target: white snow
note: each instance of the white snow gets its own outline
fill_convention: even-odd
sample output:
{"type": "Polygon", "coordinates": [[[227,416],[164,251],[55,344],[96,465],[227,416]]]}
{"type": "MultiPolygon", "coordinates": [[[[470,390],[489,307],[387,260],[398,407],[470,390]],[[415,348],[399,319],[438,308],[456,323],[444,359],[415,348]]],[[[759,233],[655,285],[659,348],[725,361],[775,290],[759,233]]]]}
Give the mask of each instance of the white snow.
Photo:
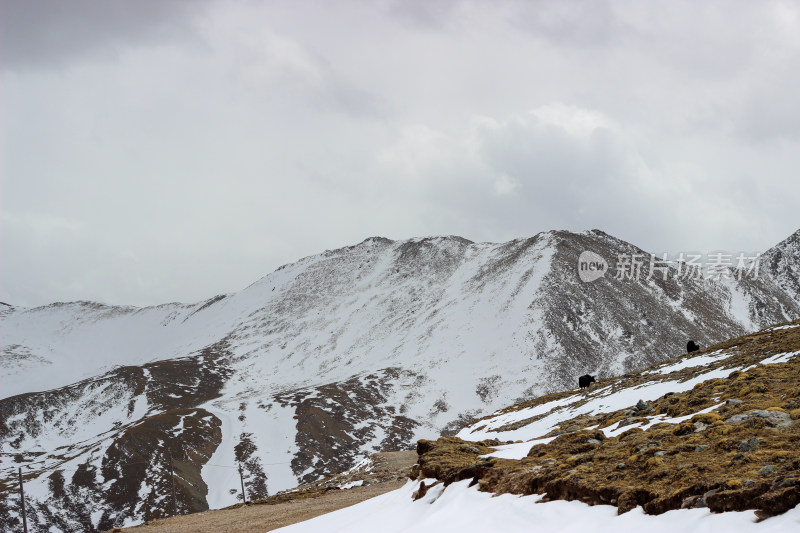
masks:
{"type": "Polygon", "coordinates": [[[800,324],[790,324],[788,325],[778,326],[771,328],[770,327],[770,331],[776,331],[780,330],[796,328],[796,327],[800,327],[800,324]]]}
{"type": "Polygon", "coordinates": [[[629,429],[634,428],[639,428],[645,430],[657,424],[664,423],[677,424],[690,419],[698,414],[707,413],[713,411],[726,403],[722,402],[715,405],[699,411],[686,415],[678,417],[670,417],[665,414],[656,415],[649,417],[645,417],[642,422],[620,427],[607,427],[601,429],[607,438],[617,436],[629,429]]]}
{"type": "Polygon", "coordinates": [[[794,357],[800,355],[800,351],[793,352],[786,352],[777,354],[763,360],[759,362],[764,365],[771,364],[775,364],[780,363],[787,362],[794,357]]]}
{"type": "Polygon", "coordinates": [[[496,451],[479,456],[486,459],[492,457],[506,459],[514,459],[518,460],[526,457],[532,446],[539,444],[546,444],[558,437],[549,437],[525,442],[494,446],[496,451]]]}
{"type": "Polygon", "coordinates": [[[672,372],[688,368],[703,366],[713,363],[730,356],[730,354],[721,350],[714,351],[714,352],[700,356],[692,357],[688,357],[669,365],[658,367],[647,373],[651,373],[668,374],[672,372]]]}
{"type": "Polygon", "coordinates": [[[340,489],[343,490],[349,489],[355,487],[362,486],[364,482],[364,480],[359,480],[355,481],[352,481],[339,486],[340,489]]]}
{"type": "Polygon", "coordinates": [[[425,497],[417,501],[412,501],[412,495],[420,483],[410,481],[402,488],[346,508],[277,530],[282,533],[337,533],[373,533],[430,532],[445,533],[496,532],[509,533],[539,531],[550,533],[613,533],[643,531],[650,533],[700,532],[771,533],[784,533],[800,530],[800,508],[795,508],[782,515],[756,523],[753,511],[714,514],[706,509],[674,510],[657,516],[646,515],[640,507],[618,516],[616,507],[604,505],[592,506],[576,501],[555,501],[540,503],[541,496],[494,495],[477,491],[477,487],[468,487],[470,480],[464,480],[445,487],[440,484],[429,489],[425,497]]]}

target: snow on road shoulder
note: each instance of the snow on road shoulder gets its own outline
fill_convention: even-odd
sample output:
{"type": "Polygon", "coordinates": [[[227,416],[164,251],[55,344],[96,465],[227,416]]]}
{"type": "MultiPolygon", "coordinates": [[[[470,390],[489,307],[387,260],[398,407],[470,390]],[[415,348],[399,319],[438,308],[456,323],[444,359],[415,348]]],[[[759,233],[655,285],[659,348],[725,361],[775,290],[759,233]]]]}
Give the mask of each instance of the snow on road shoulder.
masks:
{"type": "Polygon", "coordinates": [[[451,484],[446,489],[440,484],[430,489],[425,497],[417,501],[412,501],[412,495],[420,483],[410,481],[402,488],[346,508],[277,530],[282,533],[315,533],[320,531],[356,533],[380,531],[384,533],[416,532],[459,533],[490,531],[514,532],[545,531],[552,533],[568,532],[617,533],[621,531],[644,531],[656,533],[726,531],[740,533],[783,533],[800,529],[800,508],[795,508],[782,515],[757,523],[753,511],[714,514],[706,509],[675,510],[656,516],[644,514],[640,507],[619,516],[615,507],[604,505],[590,506],[578,501],[553,501],[540,504],[541,496],[495,495],[478,491],[476,487],[469,487],[469,479],[451,484]]]}

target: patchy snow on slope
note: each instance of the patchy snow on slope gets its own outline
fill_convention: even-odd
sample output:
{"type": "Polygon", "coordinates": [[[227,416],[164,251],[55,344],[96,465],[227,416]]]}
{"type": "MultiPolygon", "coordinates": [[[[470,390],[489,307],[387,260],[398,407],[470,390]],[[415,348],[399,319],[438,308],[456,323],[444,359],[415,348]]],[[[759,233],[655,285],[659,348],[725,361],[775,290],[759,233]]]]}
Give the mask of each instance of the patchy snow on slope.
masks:
{"type": "Polygon", "coordinates": [[[764,359],[759,363],[763,365],[783,363],[788,361],[794,357],[800,355],[800,351],[793,352],[787,352],[774,355],[768,358],[764,359]]]}
{"type": "Polygon", "coordinates": [[[714,514],[706,509],[675,510],[656,516],[644,514],[640,507],[618,516],[616,507],[604,505],[590,506],[578,501],[553,501],[542,503],[540,495],[516,496],[507,494],[495,495],[478,491],[476,487],[469,487],[470,479],[451,484],[446,489],[440,484],[430,488],[424,498],[413,502],[412,495],[420,483],[410,481],[402,488],[346,508],[277,530],[282,533],[316,533],[323,531],[330,533],[372,533],[431,532],[444,533],[499,532],[508,533],[538,531],[553,533],[613,533],[641,531],[652,533],[698,532],[721,531],[736,533],[784,533],[800,529],[800,507],[757,524],[753,511],[714,514]]]}
{"type": "Polygon", "coordinates": [[[657,424],[664,423],[677,424],[690,419],[699,414],[711,412],[723,405],[724,401],[720,403],[712,406],[680,417],[670,417],[664,414],[643,417],[642,422],[622,426],[601,428],[606,437],[615,437],[632,428],[637,428],[645,430],[657,424]]]}
{"type": "Polygon", "coordinates": [[[796,328],[796,327],[800,327],[800,324],[788,324],[790,325],[786,325],[774,327],[769,329],[768,331],[776,331],[780,330],[796,328]]]}
{"type": "Polygon", "coordinates": [[[729,356],[729,354],[720,350],[713,351],[714,352],[700,356],[685,358],[675,363],[653,369],[650,373],[668,374],[675,371],[681,370],[685,368],[689,368],[708,365],[729,356]]]}
{"type": "Polygon", "coordinates": [[[481,420],[462,430],[456,435],[465,440],[482,440],[494,438],[504,441],[511,440],[531,440],[545,435],[557,427],[561,422],[583,414],[590,415],[622,409],[635,405],[639,400],[652,401],[670,392],[683,392],[691,389],[697,384],[707,380],[726,377],[741,368],[718,368],[684,381],[653,382],[612,392],[609,386],[593,391],[591,399],[586,403],[572,407],[571,404],[584,399],[584,393],[580,393],[530,408],[501,414],[486,420],[481,420]],[[537,415],[545,415],[517,429],[507,430],[498,429],[512,423],[523,421],[537,415]]]}

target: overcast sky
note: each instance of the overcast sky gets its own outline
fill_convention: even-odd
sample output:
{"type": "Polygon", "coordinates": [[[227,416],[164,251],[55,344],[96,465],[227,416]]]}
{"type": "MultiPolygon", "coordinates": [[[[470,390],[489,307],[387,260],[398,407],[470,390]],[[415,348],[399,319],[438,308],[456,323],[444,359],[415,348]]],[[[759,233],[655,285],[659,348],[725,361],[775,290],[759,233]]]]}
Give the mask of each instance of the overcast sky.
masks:
{"type": "Polygon", "coordinates": [[[283,264],[378,235],[396,239],[441,234],[497,243],[551,229],[600,229],[653,252],[766,250],[800,227],[800,2],[705,1],[375,1],[1,0],[0,155],[1,159],[0,300],[26,306],[78,299],[137,305],[199,300],[240,289],[283,264]]]}

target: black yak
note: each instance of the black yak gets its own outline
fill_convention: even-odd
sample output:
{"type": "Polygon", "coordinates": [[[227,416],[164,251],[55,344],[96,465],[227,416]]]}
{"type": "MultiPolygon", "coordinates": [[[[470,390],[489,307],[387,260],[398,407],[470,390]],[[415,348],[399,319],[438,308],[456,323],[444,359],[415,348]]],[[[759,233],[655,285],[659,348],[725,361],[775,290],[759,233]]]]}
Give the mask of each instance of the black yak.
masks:
{"type": "Polygon", "coordinates": [[[689,340],[687,344],[687,353],[691,353],[692,352],[697,351],[701,348],[693,340],[689,340]]]}
{"type": "Polygon", "coordinates": [[[579,377],[579,385],[581,389],[589,387],[591,383],[595,382],[595,377],[587,374],[579,377]]]}

